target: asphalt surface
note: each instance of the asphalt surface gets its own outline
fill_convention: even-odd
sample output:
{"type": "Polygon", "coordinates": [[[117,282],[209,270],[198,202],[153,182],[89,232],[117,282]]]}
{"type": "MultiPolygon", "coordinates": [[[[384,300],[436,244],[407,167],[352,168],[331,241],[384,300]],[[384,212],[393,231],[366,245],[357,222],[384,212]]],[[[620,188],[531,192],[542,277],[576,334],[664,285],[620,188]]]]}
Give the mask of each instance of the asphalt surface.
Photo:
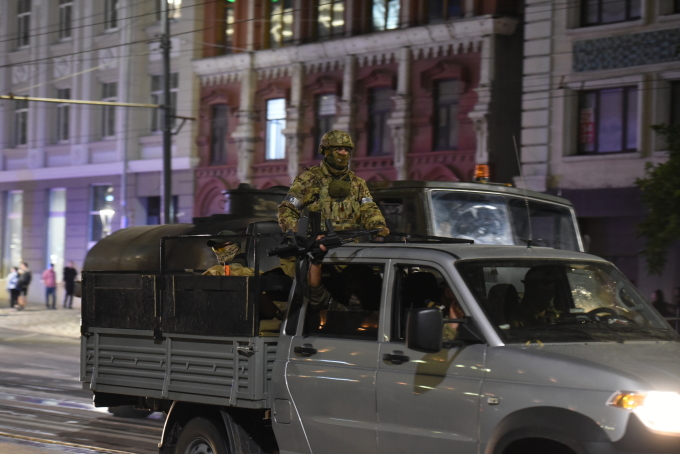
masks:
{"type": "Polygon", "coordinates": [[[0,301],[0,392],[0,454],[43,454],[59,452],[80,454],[117,453],[155,454],[162,429],[164,416],[157,412],[145,418],[122,418],[111,415],[106,408],[95,408],[92,404],[92,392],[83,389],[79,381],[80,309],[64,309],[48,310],[42,305],[30,303],[24,311],[9,309],[7,303],[0,301]]]}

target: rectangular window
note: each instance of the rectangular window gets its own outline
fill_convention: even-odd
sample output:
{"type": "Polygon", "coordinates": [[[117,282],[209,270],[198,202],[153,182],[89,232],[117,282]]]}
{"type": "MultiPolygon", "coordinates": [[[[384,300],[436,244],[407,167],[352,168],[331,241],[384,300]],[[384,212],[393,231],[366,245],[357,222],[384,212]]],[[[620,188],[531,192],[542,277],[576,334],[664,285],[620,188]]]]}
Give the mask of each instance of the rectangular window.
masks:
{"type": "Polygon", "coordinates": [[[282,132],[286,125],[286,109],[285,98],[267,100],[267,108],[266,112],[267,116],[266,129],[266,154],[265,158],[268,160],[281,159],[285,159],[285,137],[282,132]]]}
{"type": "Polygon", "coordinates": [[[671,113],[670,118],[672,124],[680,124],[680,81],[674,81],[671,85],[671,113]]]}
{"type": "MultiPolygon", "coordinates": [[[[153,75],[151,78],[151,103],[154,104],[165,105],[163,95],[164,90],[163,83],[163,75],[153,75]]],[[[170,112],[172,117],[171,122],[171,126],[174,127],[176,122],[174,116],[176,113],[178,86],[178,73],[170,73],[170,112]]],[[[152,133],[153,132],[163,131],[165,110],[160,108],[152,111],[151,128],[152,133]]]]}
{"type": "MultiPolygon", "coordinates": [[[[111,137],[115,136],[116,130],[115,118],[116,116],[116,106],[103,106],[102,125],[102,137],[111,137]]],[[[102,101],[113,102],[117,102],[117,85],[116,81],[111,83],[102,83],[102,101]]]]}
{"type": "Polygon", "coordinates": [[[368,154],[371,156],[385,155],[391,153],[391,143],[390,130],[387,123],[391,110],[391,100],[392,90],[389,88],[378,88],[370,90],[369,103],[369,143],[368,154]]]}
{"type": "Polygon", "coordinates": [[[425,2],[427,10],[427,17],[428,23],[438,23],[453,18],[462,17],[462,0],[430,0],[425,2]]]}
{"type": "Polygon", "coordinates": [[[111,220],[114,214],[113,205],[114,200],[113,189],[112,185],[95,185],[91,187],[90,231],[89,244],[90,248],[95,243],[111,233],[111,220]]]}
{"type": "Polygon", "coordinates": [[[30,29],[31,7],[31,0],[17,0],[17,46],[20,47],[28,46],[30,43],[30,29]]]}
{"type": "Polygon", "coordinates": [[[316,138],[315,145],[319,144],[323,135],[327,132],[332,130],[335,121],[336,109],[336,94],[323,94],[316,97],[316,112],[317,116],[316,121],[316,138]]]}
{"type": "Polygon", "coordinates": [[[373,0],[372,5],[372,21],[373,31],[379,31],[392,29],[396,29],[399,24],[400,2],[399,0],[373,0]]]}
{"type": "Polygon", "coordinates": [[[637,86],[585,91],[579,93],[579,141],[579,154],[622,152],[629,152],[637,150],[638,120],[637,122],[638,106],[637,98],[638,92],[637,86]]]}
{"type": "Polygon", "coordinates": [[[23,191],[11,191],[7,193],[7,213],[5,227],[4,267],[4,271],[3,276],[6,276],[13,265],[18,267],[22,259],[22,239],[23,217],[23,191]]]}
{"type": "MultiPolygon", "coordinates": [[[[70,105],[67,103],[59,103],[57,106],[57,141],[61,142],[69,140],[69,127],[70,105]]],[[[66,100],[70,99],[70,89],[57,89],[57,98],[66,100]]]]}
{"type": "MultiPolygon", "coordinates": [[[[160,225],[161,214],[162,210],[161,203],[161,196],[151,196],[145,198],[147,211],[146,225],[160,225]]],[[[178,196],[172,196],[174,219],[173,223],[177,223],[178,203],[178,196]]]]}
{"type": "Polygon", "coordinates": [[[458,148],[458,124],[457,117],[459,109],[459,84],[458,80],[452,79],[437,82],[435,93],[435,130],[434,144],[436,150],[450,150],[458,148]]]}
{"type": "Polygon", "coordinates": [[[636,20],[641,18],[641,0],[582,0],[581,5],[582,26],[600,25],[604,24],[636,20]]]}
{"type": "Polygon", "coordinates": [[[59,39],[71,38],[72,26],[72,18],[73,0],[59,0],[59,39]]]}
{"type": "Polygon", "coordinates": [[[317,289],[308,289],[306,294],[309,299],[305,316],[305,335],[311,336],[378,341],[378,326],[380,315],[384,270],[384,266],[380,265],[358,264],[348,264],[339,271],[338,265],[322,265],[322,286],[317,289]]]}
{"type": "Polygon", "coordinates": [[[15,103],[14,124],[14,142],[15,146],[20,145],[27,145],[28,110],[28,101],[17,99],[13,102],[15,103]]]}
{"type": "Polygon", "coordinates": [[[325,38],[343,35],[345,22],[344,18],[345,8],[345,0],[319,0],[318,11],[317,33],[319,38],[325,38]]]}
{"type": "Polygon", "coordinates": [[[54,188],[49,190],[49,204],[47,240],[47,245],[46,268],[51,263],[55,265],[55,271],[57,275],[57,280],[61,281],[62,273],[64,265],[65,243],[66,209],[66,189],[62,188],[54,188]]]}
{"type": "Polygon", "coordinates": [[[117,28],[118,24],[118,0],[105,0],[104,5],[104,26],[105,30],[117,28]]]}
{"type": "Polygon", "coordinates": [[[293,40],[293,19],[294,15],[293,6],[293,0],[270,0],[269,5],[269,24],[270,28],[269,39],[269,44],[271,48],[275,48],[290,44],[293,40]]]}
{"type": "Polygon", "coordinates": [[[227,163],[227,151],[226,147],[228,128],[228,106],[225,104],[219,104],[211,106],[211,131],[210,154],[210,165],[223,165],[227,163]]]}
{"type": "Polygon", "coordinates": [[[234,39],[234,26],[235,20],[234,7],[233,2],[228,2],[224,9],[224,19],[225,25],[224,44],[223,53],[226,54],[233,53],[234,39]]]}

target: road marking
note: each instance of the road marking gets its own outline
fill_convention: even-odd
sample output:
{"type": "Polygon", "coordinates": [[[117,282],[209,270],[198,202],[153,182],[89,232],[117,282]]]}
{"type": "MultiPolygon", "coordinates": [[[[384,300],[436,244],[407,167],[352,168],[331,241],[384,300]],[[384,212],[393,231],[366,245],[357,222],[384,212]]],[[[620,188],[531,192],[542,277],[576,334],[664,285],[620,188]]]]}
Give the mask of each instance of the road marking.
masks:
{"type": "Polygon", "coordinates": [[[62,446],[74,447],[75,448],[88,449],[104,453],[123,454],[135,454],[130,452],[110,449],[91,446],[72,443],[51,440],[19,435],[9,434],[11,433],[0,432],[0,436],[8,438],[23,440],[40,443],[61,445],[62,446]]]}

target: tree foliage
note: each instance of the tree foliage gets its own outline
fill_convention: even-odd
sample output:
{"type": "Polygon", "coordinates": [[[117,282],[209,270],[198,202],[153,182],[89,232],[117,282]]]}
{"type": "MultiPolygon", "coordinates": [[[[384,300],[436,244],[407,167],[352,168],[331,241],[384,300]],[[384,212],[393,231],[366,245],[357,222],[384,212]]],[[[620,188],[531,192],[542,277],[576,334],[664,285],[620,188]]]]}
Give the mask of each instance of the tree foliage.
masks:
{"type": "Polygon", "coordinates": [[[637,233],[647,241],[641,254],[645,257],[649,273],[660,275],[663,271],[667,260],[667,253],[673,242],[680,238],[680,125],[659,125],[651,127],[657,134],[666,140],[668,145],[669,159],[661,164],[647,163],[645,169],[645,177],[636,180],[636,184],[642,192],[642,199],[648,210],[647,216],[637,227],[637,233]]]}

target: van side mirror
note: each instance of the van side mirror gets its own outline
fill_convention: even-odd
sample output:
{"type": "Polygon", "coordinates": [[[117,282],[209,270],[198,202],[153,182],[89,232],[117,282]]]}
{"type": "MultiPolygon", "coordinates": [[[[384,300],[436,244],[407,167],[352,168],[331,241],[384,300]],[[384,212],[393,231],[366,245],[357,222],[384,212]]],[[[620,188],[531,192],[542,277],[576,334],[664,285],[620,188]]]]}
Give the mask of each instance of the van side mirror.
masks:
{"type": "Polygon", "coordinates": [[[417,351],[427,353],[437,353],[442,349],[443,319],[440,308],[435,307],[430,308],[422,308],[410,310],[407,317],[406,330],[406,344],[408,348],[417,351]]]}

